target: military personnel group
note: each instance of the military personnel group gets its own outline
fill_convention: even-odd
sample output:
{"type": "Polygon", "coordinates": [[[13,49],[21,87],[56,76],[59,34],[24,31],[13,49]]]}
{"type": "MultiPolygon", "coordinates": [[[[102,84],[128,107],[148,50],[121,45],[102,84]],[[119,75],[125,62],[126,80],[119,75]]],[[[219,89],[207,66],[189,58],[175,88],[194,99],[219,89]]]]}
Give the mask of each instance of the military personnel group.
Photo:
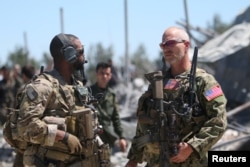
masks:
{"type": "Polygon", "coordinates": [[[114,151],[116,145],[123,153],[128,149],[126,167],[135,167],[144,162],[149,167],[167,166],[174,167],[204,167],[208,165],[207,153],[222,136],[226,129],[227,124],[226,113],[226,98],[220,85],[213,76],[202,69],[196,67],[197,61],[189,59],[190,39],[186,31],[179,27],[172,26],[166,29],[163,33],[159,46],[163,53],[161,70],[144,74],[149,84],[147,89],[138,99],[138,105],[136,110],[137,122],[136,131],[129,147],[120,118],[117,97],[110,83],[113,73],[112,64],[107,62],[97,62],[95,76],[96,82],[88,86],[84,66],[86,62],[84,48],[80,39],[76,35],[60,33],[52,37],[49,46],[51,55],[53,59],[53,67],[50,71],[41,69],[37,75],[32,67],[26,67],[22,69],[22,76],[26,75],[27,80],[19,82],[22,78],[15,73],[11,75],[15,78],[10,80],[10,73],[7,67],[1,67],[2,78],[0,82],[1,101],[0,106],[0,117],[5,140],[15,149],[16,155],[14,166],[63,167],[108,167],[113,165],[109,158],[114,151]]]}

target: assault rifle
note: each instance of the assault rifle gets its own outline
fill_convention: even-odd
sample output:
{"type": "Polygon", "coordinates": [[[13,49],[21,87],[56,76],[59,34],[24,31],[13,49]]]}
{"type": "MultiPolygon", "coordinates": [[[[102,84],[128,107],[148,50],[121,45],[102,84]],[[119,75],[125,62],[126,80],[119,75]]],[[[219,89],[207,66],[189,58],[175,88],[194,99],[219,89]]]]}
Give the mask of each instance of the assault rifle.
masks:
{"type": "Polygon", "coordinates": [[[196,72],[197,61],[198,53],[198,49],[199,48],[195,47],[194,50],[193,58],[190,72],[189,77],[189,86],[188,90],[189,94],[189,107],[192,107],[195,102],[196,98],[195,87],[194,89],[195,84],[196,72]]]}
{"type": "Polygon", "coordinates": [[[188,79],[189,85],[185,93],[183,94],[182,99],[183,102],[182,109],[179,111],[172,107],[172,111],[173,110],[179,115],[183,117],[185,121],[189,122],[192,116],[197,116],[201,113],[198,104],[198,99],[197,99],[195,83],[196,77],[196,68],[197,64],[198,48],[196,47],[195,46],[194,51],[193,58],[191,67],[190,72],[187,77],[176,76],[179,77],[181,79],[188,79]]]}
{"type": "Polygon", "coordinates": [[[167,125],[167,117],[165,113],[164,114],[163,101],[163,90],[162,71],[156,71],[158,72],[154,72],[146,74],[145,75],[146,79],[151,83],[153,89],[153,93],[154,107],[157,113],[159,113],[158,119],[159,117],[159,122],[157,122],[159,127],[159,137],[160,157],[160,167],[168,167],[169,165],[169,156],[167,138],[167,131],[166,133],[167,125]]]}
{"type": "Polygon", "coordinates": [[[198,56],[198,48],[196,47],[195,46],[194,50],[192,63],[190,73],[188,77],[189,81],[189,86],[187,92],[187,106],[186,111],[187,111],[186,115],[188,115],[188,120],[192,119],[191,118],[191,116],[198,116],[202,113],[200,107],[198,105],[199,103],[197,98],[195,85],[196,75],[197,58],[198,56]]]}

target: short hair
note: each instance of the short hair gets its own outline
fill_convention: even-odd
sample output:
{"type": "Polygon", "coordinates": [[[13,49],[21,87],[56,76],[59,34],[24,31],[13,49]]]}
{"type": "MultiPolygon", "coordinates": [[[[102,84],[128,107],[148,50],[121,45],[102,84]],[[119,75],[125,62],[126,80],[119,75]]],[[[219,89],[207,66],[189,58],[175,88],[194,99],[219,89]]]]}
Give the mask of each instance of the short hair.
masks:
{"type": "Polygon", "coordinates": [[[21,70],[21,74],[23,74],[29,78],[31,79],[35,74],[35,70],[34,66],[24,65],[26,66],[23,66],[21,70]]]}
{"type": "Polygon", "coordinates": [[[180,27],[173,26],[168,28],[164,31],[164,32],[162,36],[162,40],[164,40],[166,33],[170,31],[176,35],[176,37],[186,41],[189,41],[190,40],[189,37],[188,33],[182,28],[180,27]]]}
{"type": "Polygon", "coordinates": [[[99,69],[104,68],[104,69],[107,68],[111,68],[111,65],[105,62],[99,62],[96,67],[96,73],[99,69]]]}
{"type": "Polygon", "coordinates": [[[62,56],[63,54],[62,55],[62,50],[64,47],[71,46],[75,48],[76,48],[75,44],[72,42],[76,39],[77,39],[79,38],[72,34],[61,34],[64,35],[65,39],[64,41],[60,41],[62,40],[57,36],[61,35],[59,34],[55,36],[54,37],[51,41],[50,46],[50,51],[51,55],[54,59],[58,57],[58,56],[62,56]]]}

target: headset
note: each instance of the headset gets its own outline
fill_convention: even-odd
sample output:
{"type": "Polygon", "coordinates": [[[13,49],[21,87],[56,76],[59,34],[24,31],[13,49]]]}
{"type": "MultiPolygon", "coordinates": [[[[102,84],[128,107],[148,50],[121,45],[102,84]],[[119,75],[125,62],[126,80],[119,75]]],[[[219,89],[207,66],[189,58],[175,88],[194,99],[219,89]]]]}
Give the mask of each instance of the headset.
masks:
{"type": "Polygon", "coordinates": [[[64,35],[66,34],[61,33],[57,35],[58,39],[60,40],[63,45],[63,47],[61,49],[62,54],[63,54],[65,59],[70,63],[72,64],[76,62],[77,58],[76,60],[77,56],[77,51],[74,47],[70,45],[68,41],[70,40],[64,35]]]}

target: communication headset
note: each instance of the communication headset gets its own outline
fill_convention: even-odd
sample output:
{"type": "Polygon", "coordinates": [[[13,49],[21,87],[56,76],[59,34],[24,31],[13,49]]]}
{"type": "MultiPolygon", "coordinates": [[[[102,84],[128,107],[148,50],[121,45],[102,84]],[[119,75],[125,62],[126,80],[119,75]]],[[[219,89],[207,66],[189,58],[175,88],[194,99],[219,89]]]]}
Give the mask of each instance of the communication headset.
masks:
{"type": "Polygon", "coordinates": [[[77,51],[74,47],[70,45],[68,41],[70,40],[64,35],[66,34],[61,33],[57,35],[58,39],[60,40],[63,45],[63,46],[61,50],[62,54],[63,54],[65,59],[70,63],[72,63],[72,64],[76,62],[77,55],[77,51]]]}

